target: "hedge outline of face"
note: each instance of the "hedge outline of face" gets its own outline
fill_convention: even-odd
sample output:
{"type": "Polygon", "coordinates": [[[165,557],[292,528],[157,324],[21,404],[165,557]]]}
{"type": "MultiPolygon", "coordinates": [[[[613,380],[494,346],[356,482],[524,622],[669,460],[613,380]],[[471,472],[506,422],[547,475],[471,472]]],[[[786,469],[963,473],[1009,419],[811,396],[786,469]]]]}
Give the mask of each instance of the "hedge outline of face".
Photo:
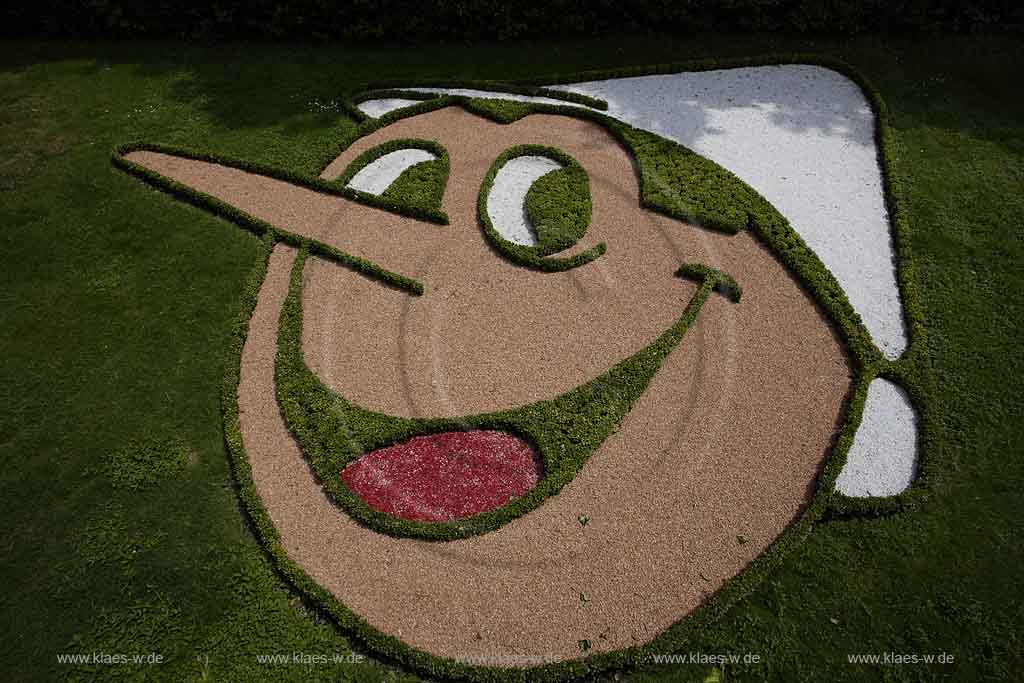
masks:
{"type": "Polygon", "coordinates": [[[430,292],[431,284],[428,280],[426,283],[428,288],[426,296],[429,296],[430,292]]]}

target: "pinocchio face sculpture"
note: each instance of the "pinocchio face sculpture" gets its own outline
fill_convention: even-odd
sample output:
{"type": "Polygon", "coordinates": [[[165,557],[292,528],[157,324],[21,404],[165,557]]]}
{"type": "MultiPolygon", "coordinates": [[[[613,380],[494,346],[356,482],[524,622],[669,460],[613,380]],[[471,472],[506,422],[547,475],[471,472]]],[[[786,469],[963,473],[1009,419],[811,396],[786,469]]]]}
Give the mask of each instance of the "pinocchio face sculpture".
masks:
{"type": "Polygon", "coordinates": [[[685,190],[657,184],[659,176],[637,152],[641,143],[658,149],[657,162],[716,173],[690,180],[717,189],[716,200],[757,197],[741,181],[679,146],[593,116],[552,109],[492,121],[479,104],[451,98],[368,128],[314,180],[148,146],[125,152],[121,163],[137,174],[268,235],[266,269],[252,306],[238,373],[236,463],[243,494],[264,539],[286,573],[373,647],[410,657],[427,669],[471,671],[472,665],[529,666],[637,648],[672,633],[729,581],[740,576],[813,506],[817,482],[829,456],[851,383],[846,351],[807,287],[783,265],[759,215],[744,216],[739,232],[683,220],[685,190]]]}

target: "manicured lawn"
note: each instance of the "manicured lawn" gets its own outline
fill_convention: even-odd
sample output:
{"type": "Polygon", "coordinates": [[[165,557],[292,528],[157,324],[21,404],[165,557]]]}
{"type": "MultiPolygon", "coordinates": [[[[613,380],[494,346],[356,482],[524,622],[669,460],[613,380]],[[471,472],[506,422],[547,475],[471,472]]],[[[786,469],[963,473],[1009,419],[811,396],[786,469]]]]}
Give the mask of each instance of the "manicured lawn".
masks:
{"type": "MultiPolygon", "coordinates": [[[[841,678],[1018,678],[1024,668],[1021,568],[1024,564],[1024,420],[1020,419],[1024,364],[1019,351],[1024,294],[1024,97],[1017,83],[1024,60],[1021,41],[986,38],[838,42],[704,36],[691,39],[627,39],[479,48],[296,48],[252,46],[209,49],[162,45],[5,44],[0,49],[0,211],[2,222],[0,420],[0,579],[7,588],[0,598],[0,680],[149,676],[175,680],[400,679],[407,674],[371,659],[357,665],[259,664],[256,655],[348,652],[349,642],[278,580],[239,509],[222,440],[219,394],[231,327],[258,245],[254,236],[155,192],[110,165],[111,147],[134,139],[157,140],[314,173],[318,140],[352,130],[339,102],[345,91],[380,78],[514,78],[714,56],[749,56],[767,52],[812,51],[846,59],[876,84],[890,108],[901,154],[896,171],[904,176],[931,354],[943,396],[943,436],[932,495],[919,510],[891,518],[826,521],[785,565],[686,653],[758,653],[762,663],[728,669],[738,678],[831,680],[841,678]],[[847,653],[952,653],[952,666],[848,666],[847,653]],[[58,665],[57,653],[162,654],[166,663],[151,667],[58,665]]],[[[645,669],[638,680],[704,679],[710,667],[692,665],[645,669]]]]}

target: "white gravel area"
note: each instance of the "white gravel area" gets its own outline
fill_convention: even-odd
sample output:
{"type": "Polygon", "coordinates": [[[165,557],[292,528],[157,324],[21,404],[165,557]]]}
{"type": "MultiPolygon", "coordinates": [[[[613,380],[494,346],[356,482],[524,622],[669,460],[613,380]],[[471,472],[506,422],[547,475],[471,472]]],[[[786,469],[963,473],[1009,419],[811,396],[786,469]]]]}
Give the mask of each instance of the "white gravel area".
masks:
{"type": "Polygon", "coordinates": [[[382,194],[405,170],[416,164],[438,158],[432,153],[425,150],[412,148],[399,150],[386,154],[371,162],[357,172],[348,183],[347,187],[376,195],[382,194]]]}
{"type": "Polygon", "coordinates": [[[901,388],[889,380],[877,378],[869,386],[862,420],[847,456],[847,461],[836,482],[836,490],[848,496],[865,497],[895,495],[905,490],[914,479],[916,467],[917,437],[917,416],[909,398],[901,388]]]}
{"type": "MultiPolygon", "coordinates": [[[[871,108],[857,85],[834,70],[808,65],[782,65],[604,80],[548,87],[594,96],[608,101],[610,116],[678,142],[731,170],[775,205],[836,277],[882,352],[893,360],[906,349],[907,340],[894,268],[894,256],[874,135],[874,125],[871,108]]],[[[413,88],[422,91],[560,104],[567,103],[551,99],[463,89],[413,88]]]]}
{"type": "Polygon", "coordinates": [[[520,156],[509,160],[498,170],[488,196],[487,211],[494,229],[506,239],[520,245],[533,246],[538,243],[536,234],[526,214],[525,201],[529,189],[536,180],[546,174],[562,168],[561,164],[551,159],[540,156],[520,156]]]}
{"type": "Polygon", "coordinates": [[[378,118],[391,111],[419,104],[419,100],[400,98],[382,98],[380,99],[373,99],[362,102],[357,105],[358,109],[368,116],[378,118]]]}

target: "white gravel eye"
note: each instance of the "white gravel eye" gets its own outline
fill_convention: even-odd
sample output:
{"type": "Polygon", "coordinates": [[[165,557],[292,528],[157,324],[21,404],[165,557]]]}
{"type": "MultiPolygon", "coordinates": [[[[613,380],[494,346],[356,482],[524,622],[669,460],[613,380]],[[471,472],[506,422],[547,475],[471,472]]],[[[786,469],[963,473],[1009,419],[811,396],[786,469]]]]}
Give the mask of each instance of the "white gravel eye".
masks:
{"type": "Polygon", "coordinates": [[[438,159],[437,155],[423,149],[410,148],[397,150],[383,155],[368,163],[351,177],[347,183],[346,187],[373,195],[379,195],[386,191],[403,172],[417,164],[438,159]]]}
{"type": "Polygon", "coordinates": [[[540,145],[525,144],[512,147],[498,156],[485,178],[478,196],[478,217],[486,239],[501,256],[519,265],[546,272],[564,271],[584,265],[605,253],[607,245],[603,242],[565,257],[553,256],[571,248],[581,241],[591,220],[592,205],[588,174],[577,161],[560,150],[540,145]]]}
{"type": "Polygon", "coordinates": [[[487,212],[493,227],[502,237],[512,243],[524,246],[538,246],[539,240],[536,231],[527,214],[526,201],[527,194],[536,181],[544,175],[563,168],[562,164],[550,158],[539,156],[520,156],[509,160],[499,169],[495,177],[487,199],[487,212]]]}

